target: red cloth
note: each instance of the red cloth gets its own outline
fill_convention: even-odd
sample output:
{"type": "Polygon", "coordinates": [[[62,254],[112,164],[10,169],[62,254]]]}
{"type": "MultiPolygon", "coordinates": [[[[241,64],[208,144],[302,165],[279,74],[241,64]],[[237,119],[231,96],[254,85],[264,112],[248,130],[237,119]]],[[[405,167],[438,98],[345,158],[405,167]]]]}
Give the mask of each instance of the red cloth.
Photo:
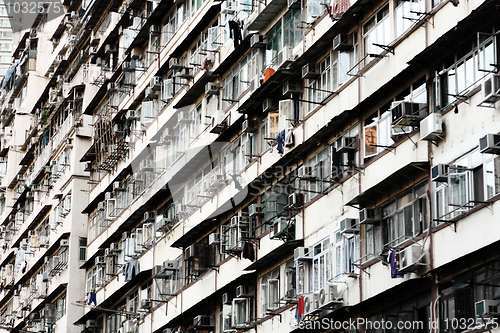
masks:
{"type": "Polygon", "coordinates": [[[304,297],[302,296],[298,298],[297,313],[298,316],[302,316],[304,313],[304,297]]]}
{"type": "Polygon", "coordinates": [[[264,72],[264,78],[263,82],[266,82],[275,72],[275,70],[271,68],[266,68],[264,72]]]}

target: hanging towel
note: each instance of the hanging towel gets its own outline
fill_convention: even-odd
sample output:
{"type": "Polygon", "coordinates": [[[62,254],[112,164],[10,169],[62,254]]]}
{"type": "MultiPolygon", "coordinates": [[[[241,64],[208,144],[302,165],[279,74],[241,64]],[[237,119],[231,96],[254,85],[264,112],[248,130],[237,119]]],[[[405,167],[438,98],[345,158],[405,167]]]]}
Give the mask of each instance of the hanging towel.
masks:
{"type": "Polygon", "coordinates": [[[283,130],[277,135],[276,139],[277,143],[277,151],[281,154],[285,153],[284,152],[283,145],[284,147],[285,135],[285,130],[283,130]]]}
{"type": "Polygon", "coordinates": [[[404,273],[403,273],[398,270],[396,256],[396,251],[391,251],[389,255],[389,260],[391,268],[391,278],[400,278],[404,277],[404,273]]]}
{"type": "Polygon", "coordinates": [[[297,320],[297,322],[300,322],[301,320],[302,315],[303,315],[305,310],[304,309],[304,298],[302,295],[298,300],[298,304],[296,310],[296,314],[295,316],[297,320]]]}

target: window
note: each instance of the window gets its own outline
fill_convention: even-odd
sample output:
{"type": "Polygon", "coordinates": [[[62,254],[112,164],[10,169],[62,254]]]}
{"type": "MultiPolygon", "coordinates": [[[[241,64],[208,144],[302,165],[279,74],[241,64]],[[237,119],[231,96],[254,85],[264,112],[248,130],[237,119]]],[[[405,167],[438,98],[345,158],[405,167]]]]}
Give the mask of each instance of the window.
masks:
{"type": "Polygon", "coordinates": [[[329,280],[331,279],[330,264],[330,238],[326,238],[310,248],[313,252],[312,255],[312,259],[300,259],[295,262],[297,281],[297,294],[300,295],[312,292],[317,292],[323,287],[329,284],[329,280]]]}
{"type": "MultiPolygon", "coordinates": [[[[287,11],[283,17],[283,39],[284,37],[283,45],[288,46],[294,47],[298,45],[302,40],[302,29],[300,28],[301,24],[300,20],[301,18],[301,13],[300,9],[292,9],[287,11]]],[[[319,0],[313,0],[313,2],[318,4],[319,8],[319,0]]],[[[317,8],[314,8],[314,12],[318,12],[317,8]]]]}
{"type": "Polygon", "coordinates": [[[389,246],[394,246],[403,242],[413,237],[418,235],[428,228],[428,204],[427,193],[428,185],[425,183],[415,187],[409,191],[401,195],[397,196],[395,200],[388,204],[382,207],[382,214],[384,233],[384,240],[389,246]]]}
{"type": "Polygon", "coordinates": [[[348,234],[337,232],[335,235],[335,277],[338,278],[350,273],[356,273],[358,269],[354,266],[354,262],[359,259],[359,244],[360,239],[358,234],[348,234]]]}
{"type": "Polygon", "coordinates": [[[317,105],[327,98],[331,93],[332,88],[331,59],[330,55],[329,55],[318,64],[320,75],[317,79],[309,80],[309,89],[307,89],[308,101],[309,110],[310,111],[317,107],[317,105]]]}
{"type": "Polygon", "coordinates": [[[327,182],[330,175],[330,171],[331,165],[330,165],[328,148],[326,146],[318,153],[311,158],[306,162],[306,166],[311,168],[313,174],[315,174],[314,180],[304,180],[305,189],[306,193],[306,201],[310,201],[314,197],[322,193],[331,183],[327,182]]]}
{"type": "Polygon", "coordinates": [[[276,310],[280,307],[279,305],[280,293],[279,289],[280,281],[280,269],[278,268],[271,272],[264,275],[261,279],[260,291],[261,311],[263,317],[265,317],[268,311],[276,310]]]}
{"type": "Polygon", "coordinates": [[[332,163],[331,172],[331,181],[337,181],[342,178],[353,172],[356,167],[359,166],[359,155],[358,153],[359,149],[358,127],[354,126],[337,138],[331,146],[331,152],[332,156],[331,159],[332,163]]]}
{"type": "Polygon", "coordinates": [[[282,44],[282,26],[281,19],[267,32],[267,43],[265,53],[264,67],[268,67],[277,63],[278,53],[283,49],[282,44]]]}
{"type": "Polygon", "coordinates": [[[387,4],[368,20],[363,26],[363,43],[364,55],[373,54],[380,54],[383,50],[378,46],[373,44],[388,45],[390,42],[390,31],[391,31],[389,15],[389,5],[387,4]]]}
{"type": "Polygon", "coordinates": [[[63,317],[66,313],[67,302],[66,293],[65,291],[63,294],[56,299],[56,320],[58,320],[63,317]]]}
{"type": "Polygon", "coordinates": [[[407,30],[412,26],[421,18],[419,14],[425,12],[425,2],[422,0],[396,0],[395,10],[396,32],[396,38],[400,36],[407,30]]]}
{"type": "Polygon", "coordinates": [[[155,287],[156,285],[155,294],[155,299],[160,300],[166,300],[170,296],[177,292],[182,286],[182,261],[179,257],[177,260],[178,264],[176,270],[168,271],[168,276],[164,279],[155,279],[155,287]]]}
{"type": "Polygon", "coordinates": [[[352,41],[353,46],[350,50],[346,51],[333,51],[332,56],[332,69],[333,77],[332,79],[333,89],[335,89],[347,81],[351,77],[347,74],[356,74],[358,69],[354,67],[358,61],[358,44],[357,31],[351,33],[348,38],[352,41]]]}

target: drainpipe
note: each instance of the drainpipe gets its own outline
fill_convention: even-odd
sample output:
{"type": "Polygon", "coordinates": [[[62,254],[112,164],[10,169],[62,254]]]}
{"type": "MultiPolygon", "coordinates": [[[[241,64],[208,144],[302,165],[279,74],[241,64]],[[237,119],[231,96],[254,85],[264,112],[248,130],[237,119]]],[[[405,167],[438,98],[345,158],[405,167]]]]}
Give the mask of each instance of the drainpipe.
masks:
{"type": "MultiPolygon", "coordinates": [[[[358,287],[359,285],[359,294],[360,304],[363,300],[363,282],[362,275],[363,271],[360,270],[358,287]]],[[[361,25],[358,21],[358,27],[357,31],[358,37],[358,55],[360,55],[361,49],[361,45],[362,37],[361,33],[362,29],[361,25]]],[[[358,136],[361,144],[362,143],[361,136],[363,132],[363,117],[359,117],[358,124],[358,136]]],[[[361,101],[361,85],[360,81],[361,79],[358,75],[357,79],[358,85],[358,103],[362,102],[361,101]]],[[[360,230],[360,248],[359,252],[361,256],[361,250],[364,243],[364,238],[360,230]]],[[[361,182],[361,173],[358,173],[359,177],[358,178],[358,186],[359,192],[360,194],[362,189],[361,182]]],[[[361,149],[358,149],[359,163],[361,166],[362,156],[361,149]]],[[[361,333],[365,333],[365,328],[363,324],[359,329],[361,333]]],[[[362,147],[359,144],[358,147],[362,147]]]]}

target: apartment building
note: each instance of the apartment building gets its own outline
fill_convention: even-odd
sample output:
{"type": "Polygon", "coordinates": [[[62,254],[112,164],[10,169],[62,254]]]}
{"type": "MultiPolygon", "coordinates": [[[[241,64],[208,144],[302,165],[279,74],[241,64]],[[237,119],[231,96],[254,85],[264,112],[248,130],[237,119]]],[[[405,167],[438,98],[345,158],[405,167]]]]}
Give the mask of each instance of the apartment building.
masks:
{"type": "Polygon", "coordinates": [[[1,113],[1,178],[0,325],[33,332],[93,332],[112,333],[360,331],[498,331],[496,320],[500,309],[498,213],[500,120],[497,113],[500,90],[499,2],[493,1],[419,1],[317,0],[224,1],[62,0],[65,15],[57,15],[44,5],[14,50],[15,75],[3,84],[1,113]],[[30,62],[18,62],[28,54],[30,62]]]}
{"type": "Polygon", "coordinates": [[[14,43],[12,23],[13,23],[12,17],[9,13],[8,2],[7,5],[4,1],[0,1],[0,79],[4,79],[3,78],[12,64],[12,55],[14,43]]]}

